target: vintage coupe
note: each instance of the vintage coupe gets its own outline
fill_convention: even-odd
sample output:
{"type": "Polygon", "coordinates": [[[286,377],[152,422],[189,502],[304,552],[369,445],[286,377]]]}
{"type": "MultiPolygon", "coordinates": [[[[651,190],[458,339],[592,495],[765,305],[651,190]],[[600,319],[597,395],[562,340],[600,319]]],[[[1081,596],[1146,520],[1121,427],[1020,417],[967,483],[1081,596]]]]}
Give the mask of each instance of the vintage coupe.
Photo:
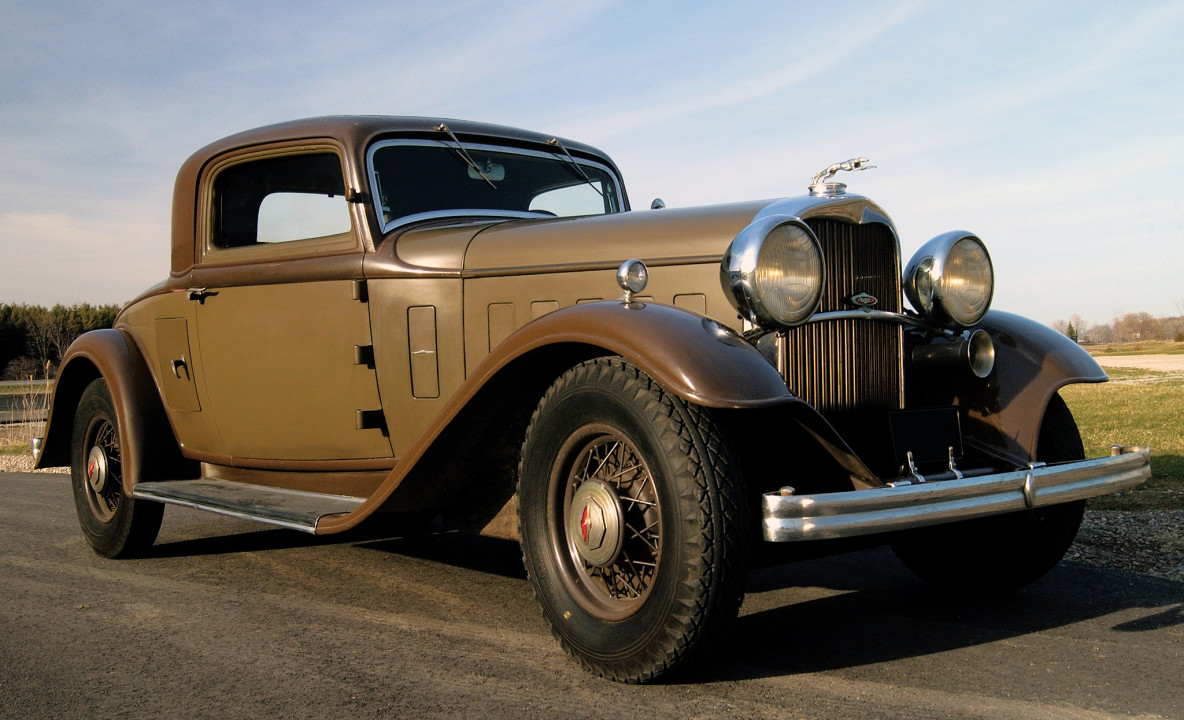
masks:
{"type": "Polygon", "coordinates": [[[173,202],[171,274],[125,307],[113,328],[80,336],[61,363],[45,435],[33,447],[38,466],[69,465],[82,534],[100,556],[142,555],[155,542],[165,503],[204,509],[318,534],[341,533],[364,521],[406,524],[437,518],[447,526],[517,539],[542,612],[566,651],[593,673],[625,681],[653,680],[699,659],[738,614],[748,567],[774,548],[818,548],[865,536],[891,545],[905,564],[929,582],[972,591],[1005,591],[1036,580],[1059,561],[1077,533],[1085,498],[1137,485],[1150,474],[1148,448],[1115,446],[1110,457],[1086,460],[1075,422],[1056,391],[1067,384],[1107,380],[1093,360],[1066,337],[1015,315],[990,310],[994,271],[983,241],[967,231],[943,234],[926,243],[902,270],[896,228],[881,207],[830,180],[838,171],[865,169],[863,157],[827,168],[800,197],[699,208],[631,211],[619,171],[609,157],[590,146],[506,127],[425,118],[337,117],[291,122],[234,135],[196,152],[179,170],[173,202]]]}

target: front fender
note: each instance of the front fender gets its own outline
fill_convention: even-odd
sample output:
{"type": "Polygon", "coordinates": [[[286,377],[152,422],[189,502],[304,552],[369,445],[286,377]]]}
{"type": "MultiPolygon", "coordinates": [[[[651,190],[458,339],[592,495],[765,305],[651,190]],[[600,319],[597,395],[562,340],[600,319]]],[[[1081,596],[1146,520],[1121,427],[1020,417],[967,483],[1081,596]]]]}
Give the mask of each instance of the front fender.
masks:
{"type": "Polygon", "coordinates": [[[714,320],[671,306],[642,302],[624,303],[607,301],[576,305],[550,313],[524,326],[502,343],[482,364],[500,368],[518,357],[546,345],[568,343],[596,346],[623,357],[643,370],[668,390],[691,403],[716,408],[752,408],[782,404],[794,400],[778,372],[759,351],[732,330],[714,320]]]}
{"type": "Polygon", "coordinates": [[[101,377],[106,381],[115,407],[123,455],[123,481],[126,494],[142,478],[165,476],[177,470],[183,461],[149,369],[134,342],[120,330],[104,329],[85,333],[73,342],[63,358],[52,396],[42,449],[35,462],[37,468],[70,465],[75,411],[82,394],[92,381],[101,377]]]}
{"type": "Polygon", "coordinates": [[[996,353],[995,369],[985,383],[973,383],[958,397],[958,404],[965,408],[966,436],[984,440],[1014,459],[1029,463],[1037,457],[1040,425],[1051,397],[1061,388],[1071,383],[1101,383],[1109,377],[1087,352],[1071,340],[1048,327],[1011,313],[990,311],[978,327],[989,333],[994,341],[996,353]]]}

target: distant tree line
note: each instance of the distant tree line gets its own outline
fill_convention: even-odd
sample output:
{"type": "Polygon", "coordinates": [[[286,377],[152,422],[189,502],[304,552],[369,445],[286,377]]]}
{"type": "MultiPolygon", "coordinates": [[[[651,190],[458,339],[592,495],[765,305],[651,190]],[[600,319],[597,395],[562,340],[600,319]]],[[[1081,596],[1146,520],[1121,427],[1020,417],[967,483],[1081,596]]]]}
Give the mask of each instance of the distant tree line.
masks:
{"type": "Polygon", "coordinates": [[[1165,341],[1184,342],[1184,306],[1180,316],[1170,317],[1153,317],[1147,312],[1116,314],[1111,323],[1091,324],[1075,313],[1067,320],[1059,320],[1051,324],[1052,328],[1081,344],[1115,344],[1151,341],[1165,341]]]}
{"type": "Polygon", "coordinates": [[[112,327],[120,307],[115,305],[96,306],[85,304],[70,306],[56,305],[49,309],[41,306],[8,304],[0,304],[0,368],[5,380],[40,379],[55,377],[58,366],[66,350],[76,337],[91,330],[112,327]]]}

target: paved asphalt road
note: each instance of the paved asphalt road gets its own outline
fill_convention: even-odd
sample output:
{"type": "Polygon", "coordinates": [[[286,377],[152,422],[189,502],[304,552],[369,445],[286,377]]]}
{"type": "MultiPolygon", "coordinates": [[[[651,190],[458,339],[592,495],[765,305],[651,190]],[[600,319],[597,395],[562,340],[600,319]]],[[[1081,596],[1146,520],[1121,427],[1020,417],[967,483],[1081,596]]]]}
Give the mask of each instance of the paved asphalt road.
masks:
{"type": "Polygon", "coordinates": [[[933,594],[904,571],[889,553],[878,550],[756,571],[735,638],[697,682],[644,687],[621,686],[587,676],[568,662],[538,617],[515,544],[453,534],[402,540],[390,534],[323,539],[170,507],[153,558],[112,562],[93,555],[81,538],[73,512],[67,475],[0,474],[5,499],[0,516],[0,718],[564,718],[959,718],[1039,718],[1184,717],[1184,584],[1069,563],[1029,589],[1004,600],[964,601],[933,594]]]}

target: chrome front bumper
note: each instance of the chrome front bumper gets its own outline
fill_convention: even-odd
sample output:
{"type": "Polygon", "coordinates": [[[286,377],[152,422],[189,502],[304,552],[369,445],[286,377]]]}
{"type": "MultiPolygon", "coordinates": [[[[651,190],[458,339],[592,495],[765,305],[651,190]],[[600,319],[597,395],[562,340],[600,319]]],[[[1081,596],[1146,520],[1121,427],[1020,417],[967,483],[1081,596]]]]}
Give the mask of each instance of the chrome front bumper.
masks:
{"type": "Polygon", "coordinates": [[[1140,484],[1150,476],[1150,448],[1115,446],[1111,457],[1051,465],[1035,464],[1027,469],[995,474],[862,490],[797,496],[785,491],[763,495],[763,536],[766,541],[781,542],[839,538],[896,531],[1062,503],[1115,492],[1140,484]]]}

